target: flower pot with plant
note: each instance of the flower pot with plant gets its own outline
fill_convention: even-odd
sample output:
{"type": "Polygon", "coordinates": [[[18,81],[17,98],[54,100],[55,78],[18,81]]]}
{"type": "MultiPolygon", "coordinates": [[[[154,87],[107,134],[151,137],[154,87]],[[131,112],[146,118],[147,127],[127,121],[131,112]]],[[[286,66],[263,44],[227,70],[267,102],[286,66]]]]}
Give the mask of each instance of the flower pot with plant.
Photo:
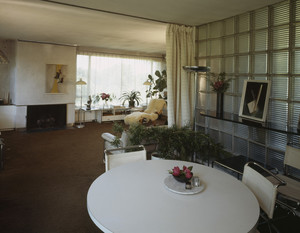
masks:
{"type": "Polygon", "coordinates": [[[190,180],[193,176],[192,170],[193,166],[188,167],[184,166],[181,170],[178,166],[176,166],[171,170],[169,170],[169,174],[172,174],[175,179],[180,182],[186,182],[190,180]]]}
{"type": "Polygon", "coordinates": [[[214,141],[210,136],[201,131],[196,131],[192,130],[190,126],[180,127],[174,125],[171,127],[147,127],[143,125],[139,124],[135,124],[130,126],[126,131],[131,145],[155,145],[154,152],[155,156],[164,159],[168,159],[188,161],[192,161],[195,154],[203,161],[207,161],[213,158],[221,158],[229,156],[229,152],[224,151],[222,146],[214,141]]]}
{"type": "Polygon", "coordinates": [[[213,91],[217,93],[217,104],[216,113],[217,117],[218,117],[222,118],[223,116],[224,96],[225,91],[226,92],[230,85],[230,80],[231,82],[232,78],[226,79],[226,73],[224,72],[222,72],[218,74],[212,73],[210,73],[211,80],[210,81],[210,85],[213,91]]]}
{"type": "Polygon", "coordinates": [[[132,91],[128,92],[124,92],[120,98],[118,99],[123,100],[122,105],[124,105],[127,100],[128,102],[129,107],[135,107],[135,102],[138,106],[141,100],[142,100],[140,96],[141,96],[140,92],[138,91],[132,91]]]}
{"type": "Polygon", "coordinates": [[[103,107],[108,106],[108,101],[112,101],[114,97],[115,96],[108,93],[98,93],[100,94],[93,95],[93,103],[97,103],[101,100],[104,101],[103,107]]]}

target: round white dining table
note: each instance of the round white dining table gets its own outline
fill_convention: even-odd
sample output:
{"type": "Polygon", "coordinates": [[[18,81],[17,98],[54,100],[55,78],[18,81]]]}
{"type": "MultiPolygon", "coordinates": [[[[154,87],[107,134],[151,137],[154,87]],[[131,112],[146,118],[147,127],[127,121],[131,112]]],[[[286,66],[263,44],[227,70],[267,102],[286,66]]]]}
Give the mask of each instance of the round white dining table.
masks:
{"type": "Polygon", "coordinates": [[[240,233],[255,232],[260,210],[258,202],[253,194],[242,182],[227,174],[214,168],[194,163],[170,160],[149,160],[130,163],[112,169],[98,177],[92,184],[89,189],[87,196],[87,206],[88,212],[92,220],[103,232],[126,233],[181,233],[185,232],[192,233],[240,233]],[[182,168],[183,165],[188,166],[193,166],[193,175],[199,177],[201,183],[204,187],[203,191],[193,194],[179,194],[172,191],[165,185],[165,179],[172,175],[167,172],[175,166],[182,168]]]}

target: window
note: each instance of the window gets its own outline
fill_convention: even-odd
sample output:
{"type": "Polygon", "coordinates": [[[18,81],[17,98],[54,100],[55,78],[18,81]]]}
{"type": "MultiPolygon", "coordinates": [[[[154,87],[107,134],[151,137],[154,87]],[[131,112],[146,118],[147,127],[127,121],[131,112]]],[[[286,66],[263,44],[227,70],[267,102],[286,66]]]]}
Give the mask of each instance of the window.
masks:
{"type": "MultiPolygon", "coordinates": [[[[141,57],[101,54],[81,53],[77,55],[77,81],[81,78],[88,84],[85,86],[76,86],[76,106],[80,108],[81,87],[82,89],[82,98],[83,104],[87,103],[88,96],[91,96],[102,93],[107,93],[114,97],[111,104],[121,105],[121,101],[119,99],[123,92],[131,91],[133,90],[140,91],[143,104],[146,103],[146,89],[149,87],[142,84],[147,80],[149,73],[155,78],[154,72],[157,70],[161,71],[165,69],[165,63],[162,58],[147,58],[141,57]]],[[[99,104],[103,104],[101,100],[99,104]]]]}
{"type": "MultiPolygon", "coordinates": [[[[285,1],[223,20],[198,27],[198,52],[198,64],[205,64],[211,67],[212,72],[219,73],[225,71],[228,78],[234,78],[229,89],[225,94],[225,102],[224,107],[225,111],[237,114],[240,105],[243,80],[247,79],[271,81],[271,91],[270,102],[267,116],[267,120],[285,126],[296,128],[300,115],[300,70],[299,66],[300,60],[300,0],[285,1]],[[214,49],[208,46],[212,44],[214,49]]],[[[287,142],[299,143],[299,135],[283,134],[278,132],[259,130],[253,127],[247,127],[232,123],[230,128],[234,129],[228,138],[228,131],[223,129],[224,122],[220,120],[205,119],[204,123],[201,119],[198,123],[199,128],[203,128],[220,142],[225,142],[225,148],[236,154],[244,154],[282,170],[284,153],[287,142]]],[[[198,109],[215,111],[216,96],[211,90],[208,83],[200,80],[200,84],[205,83],[206,87],[200,87],[199,98],[199,103],[207,103],[198,106],[198,109]]]]}

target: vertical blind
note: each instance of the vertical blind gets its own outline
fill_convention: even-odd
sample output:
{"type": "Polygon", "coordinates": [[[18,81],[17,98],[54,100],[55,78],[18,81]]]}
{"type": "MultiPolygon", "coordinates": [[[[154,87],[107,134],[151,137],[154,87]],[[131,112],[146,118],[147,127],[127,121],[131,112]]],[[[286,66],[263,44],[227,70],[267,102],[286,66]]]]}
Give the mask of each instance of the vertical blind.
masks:
{"type": "MultiPolygon", "coordinates": [[[[225,111],[238,114],[244,80],[271,80],[271,93],[267,121],[274,122],[290,127],[297,127],[300,115],[300,0],[286,1],[239,15],[220,21],[199,26],[197,43],[198,65],[210,66],[213,73],[226,72],[227,78],[233,78],[225,95],[225,111]]],[[[254,127],[240,125],[235,123],[231,123],[232,132],[224,129],[224,122],[219,119],[217,123],[207,119],[204,123],[199,121],[200,128],[204,128],[228,149],[235,154],[243,154],[282,170],[285,147],[288,142],[299,143],[299,135],[294,135],[258,129],[254,127]]],[[[198,109],[209,110],[215,110],[215,95],[211,90],[205,77],[200,77],[198,99],[198,103],[207,103],[197,105],[198,109]]]]}
{"type": "MultiPolygon", "coordinates": [[[[161,58],[151,58],[119,55],[99,53],[81,52],[77,56],[77,80],[82,79],[88,84],[85,86],[76,86],[76,106],[80,107],[81,89],[82,88],[83,95],[82,93],[83,103],[87,102],[89,96],[93,97],[95,95],[102,93],[106,93],[114,97],[111,104],[119,105],[123,102],[119,99],[123,92],[140,91],[142,100],[142,103],[146,103],[146,91],[149,87],[142,84],[148,79],[148,75],[151,74],[153,78],[157,78],[154,74],[156,70],[161,71],[165,69],[165,61],[161,58]]],[[[100,101],[100,106],[104,102],[100,101]]]]}

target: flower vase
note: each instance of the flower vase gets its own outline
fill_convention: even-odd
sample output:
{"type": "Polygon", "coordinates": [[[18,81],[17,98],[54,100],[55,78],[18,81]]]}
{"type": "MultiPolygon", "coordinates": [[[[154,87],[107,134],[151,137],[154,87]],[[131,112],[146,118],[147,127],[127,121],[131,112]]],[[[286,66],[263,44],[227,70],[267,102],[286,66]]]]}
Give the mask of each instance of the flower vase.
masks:
{"type": "Polygon", "coordinates": [[[106,109],[104,108],[108,109],[109,108],[108,103],[108,101],[106,99],[103,106],[103,109],[106,109]]]}
{"type": "Polygon", "coordinates": [[[224,93],[219,93],[218,91],[217,95],[217,99],[216,112],[216,117],[221,118],[223,118],[223,114],[224,98],[224,93]]]}

